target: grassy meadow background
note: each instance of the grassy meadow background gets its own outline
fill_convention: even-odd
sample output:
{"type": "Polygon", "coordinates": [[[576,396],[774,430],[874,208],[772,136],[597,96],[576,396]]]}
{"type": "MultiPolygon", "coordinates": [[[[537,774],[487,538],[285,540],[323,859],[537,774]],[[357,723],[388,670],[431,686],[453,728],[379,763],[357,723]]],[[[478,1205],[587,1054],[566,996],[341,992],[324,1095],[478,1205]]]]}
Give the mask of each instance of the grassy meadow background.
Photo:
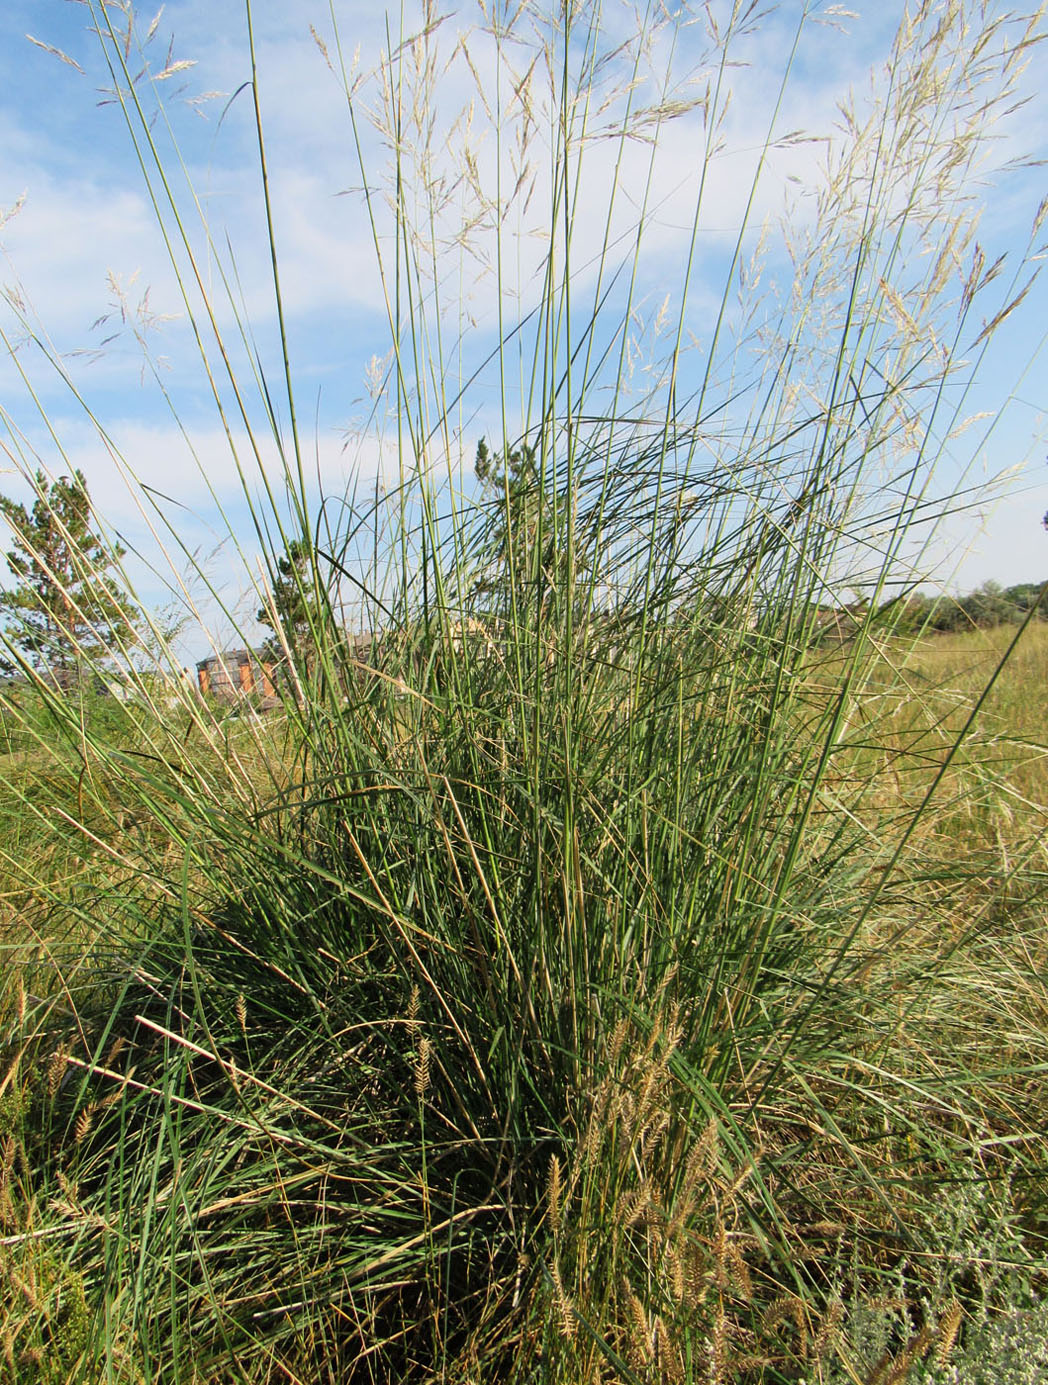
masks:
{"type": "MultiPolygon", "coordinates": [[[[264,140],[265,90],[253,82],[258,168],[280,330],[272,353],[254,350],[233,262],[199,211],[154,104],[171,67],[129,5],[89,5],[174,268],[248,516],[227,547],[247,600],[227,603],[202,562],[162,617],[113,546],[134,627],[108,650],[82,649],[79,678],[60,693],[10,625],[4,647],[24,676],[0,690],[0,1382],[194,1382],[817,1382],[1031,1385],[1048,1377],[1046,1285],[1048,630],[1037,610],[989,629],[932,632],[908,603],[934,550],[934,527],[971,503],[955,462],[986,347],[1032,289],[1046,204],[1030,206],[1028,254],[999,265],[974,238],[981,181],[994,170],[994,134],[1040,51],[1040,17],[954,3],[907,10],[888,66],[842,117],[805,220],[743,228],[718,258],[718,295],[691,279],[737,51],[760,17],[746,6],[606,15],[598,6],[483,10],[465,39],[430,9],[396,29],[376,73],[360,77],[337,25],[317,42],[346,99],[347,136],[388,312],[389,354],[374,377],[371,421],[391,468],[340,496],[320,492],[296,394],[264,140]],[[257,645],[249,610],[267,613],[281,696],[275,710],[208,700],[182,677],[177,635],[210,621],[257,645]],[[695,145],[690,251],[657,312],[641,290],[655,215],[635,167],[681,126],[695,145]],[[469,118],[488,131],[487,155],[439,102],[451,70],[475,83],[469,118]],[[468,320],[475,257],[492,306],[485,331],[468,320]],[[95,675],[131,690],[126,702],[102,695],[95,675]]],[[[45,458],[12,428],[8,451],[26,479],[70,472],[58,428],[45,458]]],[[[142,487],[142,505],[177,572],[185,572],[178,513],[142,487]]],[[[61,360],[26,313],[18,328],[61,371],[61,360]]]]}

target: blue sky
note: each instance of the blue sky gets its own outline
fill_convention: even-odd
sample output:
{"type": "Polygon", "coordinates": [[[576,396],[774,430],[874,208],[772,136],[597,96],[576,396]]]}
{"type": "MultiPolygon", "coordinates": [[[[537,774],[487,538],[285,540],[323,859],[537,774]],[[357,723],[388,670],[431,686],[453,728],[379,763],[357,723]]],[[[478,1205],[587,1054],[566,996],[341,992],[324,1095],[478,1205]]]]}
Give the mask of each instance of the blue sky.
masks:
{"type": "MultiPolygon", "coordinates": [[[[70,380],[141,480],[163,494],[179,541],[203,555],[222,544],[209,569],[232,603],[256,552],[221,424],[210,400],[179,294],[118,104],[100,104],[107,79],[89,7],[74,0],[5,0],[0,21],[0,209],[18,209],[0,228],[0,278],[17,292],[64,362],[70,380]],[[137,323],[199,458],[198,467],[142,356],[137,323]],[[235,559],[219,505],[243,544],[243,560],[235,559]],[[39,44],[59,49],[82,71],[39,44]]],[[[343,96],[310,30],[313,25],[334,54],[327,0],[254,0],[255,33],[292,365],[308,463],[335,494],[391,465],[378,437],[358,435],[389,341],[383,294],[343,96]]],[[[176,67],[158,86],[214,239],[233,250],[247,315],[268,375],[280,369],[252,121],[243,6],[168,0],[149,46],[154,73],[176,67]]],[[[991,577],[1007,583],[1048,577],[1048,539],[1039,522],[1048,507],[1044,325],[1048,320],[1045,286],[1037,283],[994,343],[963,412],[986,414],[946,453],[944,489],[965,465],[978,482],[1011,468],[1010,492],[951,521],[937,550],[939,581],[962,592],[991,577]]],[[[713,314],[799,10],[790,0],[739,48],[747,65],[729,72],[736,89],[705,199],[690,294],[689,323],[713,314]]],[[[68,460],[62,462],[9,360],[0,365],[0,406],[49,467],[82,466],[99,511],[150,562],[163,565],[138,504],[71,392],[31,345],[18,351],[68,460]]],[[[865,90],[868,71],[885,60],[902,6],[881,3],[849,16],[830,6],[806,30],[776,128],[829,136],[839,122],[838,102],[865,90]]],[[[690,237],[697,150],[695,127],[684,117],[661,130],[653,193],[657,207],[639,269],[638,318],[651,322],[681,280],[690,237]]],[[[784,271],[777,220],[788,205],[803,229],[828,145],[816,139],[773,150],[750,217],[769,226],[768,273],[784,271]]],[[[472,256],[447,250],[437,272],[467,370],[494,328],[495,289],[481,262],[492,249],[481,227],[472,256]]],[[[980,237],[993,253],[1019,254],[1048,181],[1042,167],[1002,174],[983,186],[980,237]]],[[[439,34],[441,111],[434,132],[439,172],[462,141],[472,78],[455,43],[481,16],[472,6],[450,14],[439,34]]],[[[1038,90],[1048,59],[1035,49],[1021,91],[1034,102],[1002,125],[994,159],[1044,155],[1048,112],[1038,90]]],[[[347,58],[359,48],[359,73],[371,71],[385,43],[386,20],[380,8],[354,0],[335,6],[347,58]]],[[[612,173],[598,148],[578,221],[576,263],[595,257],[602,233],[602,194],[612,173]]],[[[493,382],[481,379],[457,416],[457,444],[468,461],[478,436],[498,425],[493,382]]],[[[525,219],[513,249],[521,296],[504,301],[509,317],[528,304],[542,251],[525,219]]],[[[622,184],[637,204],[649,153],[638,140],[627,147],[622,184]]],[[[498,158],[477,134],[477,180],[491,187],[498,158]]],[[[677,38],[676,60],[685,68],[704,40],[694,25],[677,38]]],[[[378,169],[386,153],[380,133],[361,125],[368,167],[378,169]]],[[[529,212],[541,222],[548,192],[539,169],[529,212]]],[[[448,225],[468,211],[468,185],[449,198],[448,225]]],[[[13,467],[0,456],[0,490],[20,493],[13,467]]],[[[608,33],[629,23],[627,7],[606,6],[608,33]]],[[[473,34],[475,63],[491,59],[490,43],[473,34]]],[[[657,41],[649,58],[652,74],[669,58],[657,41]]],[[[140,37],[147,34],[156,9],[138,12],[140,37]]],[[[218,292],[220,325],[235,325],[218,292]]],[[[478,132],[485,122],[475,94],[472,113],[478,132]]],[[[595,279],[580,269],[580,299],[595,279]]],[[[122,24],[124,5],[109,11],[122,24]]]]}

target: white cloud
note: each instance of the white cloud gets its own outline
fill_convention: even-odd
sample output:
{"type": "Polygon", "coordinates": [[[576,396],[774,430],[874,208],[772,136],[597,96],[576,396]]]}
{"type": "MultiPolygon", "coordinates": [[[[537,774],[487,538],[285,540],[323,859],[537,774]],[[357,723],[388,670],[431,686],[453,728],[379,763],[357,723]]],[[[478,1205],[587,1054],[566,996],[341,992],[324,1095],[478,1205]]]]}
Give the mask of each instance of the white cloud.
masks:
{"type": "Polygon", "coordinates": [[[109,276],[116,275],[132,288],[151,286],[153,309],[160,312],[177,311],[179,306],[162,246],[158,242],[155,224],[143,195],[129,188],[105,187],[92,178],[60,181],[45,168],[27,163],[4,181],[7,187],[21,186],[26,200],[0,233],[8,264],[5,283],[24,286],[31,308],[42,324],[67,344],[74,334],[78,345],[88,345],[90,324],[112,305],[109,276]]]}

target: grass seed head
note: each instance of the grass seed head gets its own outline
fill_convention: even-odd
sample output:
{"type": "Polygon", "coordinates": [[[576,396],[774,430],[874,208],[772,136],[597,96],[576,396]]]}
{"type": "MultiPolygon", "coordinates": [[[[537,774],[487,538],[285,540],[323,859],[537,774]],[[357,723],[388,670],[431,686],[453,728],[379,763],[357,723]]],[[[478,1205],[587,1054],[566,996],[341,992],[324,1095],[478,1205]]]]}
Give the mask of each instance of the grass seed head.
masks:
{"type": "Polygon", "coordinates": [[[419,1014],[420,1004],[420,990],[416,983],[412,988],[408,1005],[405,1012],[407,1032],[413,1043],[420,1030],[419,1014]]]}
{"type": "Polygon", "coordinates": [[[429,1089],[430,1083],[430,1067],[431,1047],[430,1040],[426,1037],[422,1037],[419,1041],[416,1054],[415,1069],[415,1092],[419,1101],[423,1101],[429,1089]]]}
{"type": "Polygon", "coordinates": [[[562,1203],[563,1191],[561,1167],[559,1159],[555,1154],[551,1157],[547,1193],[547,1200],[549,1224],[554,1235],[559,1235],[562,1225],[562,1203]]]}
{"type": "Polygon", "coordinates": [[[47,1074],[47,1087],[48,1095],[52,1099],[56,1096],[63,1077],[67,1069],[69,1057],[68,1051],[64,1045],[58,1047],[53,1053],[48,1065],[47,1074]]]}
{"type": "Polygon", "coordinates": [[[935,1353],[935,1364],[941,1369],[946,1365],[955,1344],[963,1318],[963,1311],[959,1302],[954,1298],[939,1324],[935,1353]]]}
{"type": "Polygon", "coordinates": [[[83,1108],[78,1115],[74,1127],[74,1142],[79,1145],[86,1137],[92,1128],[94,1111],[93,1106],[89,1105],[83,1108]]]}
{"type": "Polygon", "coordinates": [[[625,1287],[626,1301],[630,1324],[630,1357],[637,1367],[643,1369],[651,1362],[653,1354],[653,1337],[645,1306],[633,1287],[627,1283],[625,1287]]]}
{"type": "Polygon", "coordinates": [[[562,1334],[567,1341],[574,1342],[576,1334],[576,1324],[573,1306],[570,1298],[564,1288],[558,1263],[555,1259],[550,1266],[550,1274],[554,1285],[556,1305],[559,1317],[562,1334]]]}
{"type": "Polygon", "coordinates": [[[727,1316],[719,1305],[716,1311],[708,1346],[709,1362],[709,1385],[723,1385],[730,1379],[728,1355],[729,1327],[727,1316]]]}
{"type": "Polygon", "coordinates": [[[661,1315],[656,1318],[655,1330],[656,1362],[659,1379],[669,1385],[677,1385],[685,1380],[684,1366],[679,1352],[661,1315]]]}
{"type": "Polygon", "coordinates": [[[823,1314],[813,1345],[813,1356],[820,1361],[832,1353],[840,1339],[844,1314],[844,1306],[839,1297],[835,1297],[823,1314]]]}

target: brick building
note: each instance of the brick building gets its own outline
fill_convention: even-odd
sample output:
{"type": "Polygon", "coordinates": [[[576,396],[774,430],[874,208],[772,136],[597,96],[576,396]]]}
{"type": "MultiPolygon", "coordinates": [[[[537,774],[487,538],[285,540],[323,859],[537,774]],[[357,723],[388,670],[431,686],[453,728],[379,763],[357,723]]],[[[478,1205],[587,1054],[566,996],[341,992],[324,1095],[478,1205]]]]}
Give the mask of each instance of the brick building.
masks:
{"type": "Polygon", "coordinates": [[[198,686],[201,694],[226,702],[235,702],[242,698],[254,695],[266,702],[277,700],[273,662],[248,649],[236,649],[217,653],[196,664],[198,686]]]}

